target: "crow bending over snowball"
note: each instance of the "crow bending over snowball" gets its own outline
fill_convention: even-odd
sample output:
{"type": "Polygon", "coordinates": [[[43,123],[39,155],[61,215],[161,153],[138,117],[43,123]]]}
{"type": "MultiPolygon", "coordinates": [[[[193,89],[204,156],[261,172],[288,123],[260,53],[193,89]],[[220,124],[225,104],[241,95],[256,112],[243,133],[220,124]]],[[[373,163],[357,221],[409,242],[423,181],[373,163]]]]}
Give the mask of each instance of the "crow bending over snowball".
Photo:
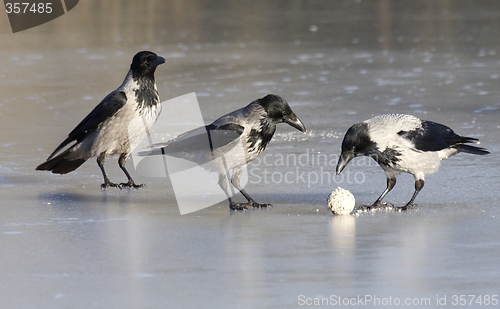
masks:
{"type": "Polygon", "coordinates": [[[48,158],[46,162],[39,165],[35,170],[45,170],[60,174],[65,174],[73,171],[91,157],[97,156],[97,163],[101,170],[104,180],[101,186],[104,190],[108,187],[128,187],[139,188],[145,186],[144,184],[136,185],[125,167],[125,162],[132,151],[145,136],[144,132],[150,130],[160,114],[161,110],[161,105],[155,82],[154,74],[157,66],[165,63],[165,59],[149,51],[141,51],[134,56],[130,69],[123,82],[118,88],[106,96],[76,127],[69,135],[54,151],[48,158]],[[106,156],[119,154],[119,166],[123,171],[128,179],[128,183],[115,184],[109,180],[104,169],[104,163],[106,156]],[[73,144],[63,151],[61,151],[72,142],[73,144]]]}
{"type": "Polygon", "coordinates": [[[399,210],[406,210],[411,208],[416,197],[424,185],[424,177],[437,171],[440,166],[440,161],[460,152],[482,155],[489,154],[486,149],[466,144],[478,140],[474,138],[460,136],[447,126],[430,121],[421,120],[411,115],[391,114],[378,116],[358,124],[353,125],[347,132],[342,143],[342,150],[336,170],[338,176],[345,167],[356,156],[368,156],[373,158],[382,168],[385,172],[387,177],[387,188],[369,209],[382,208],[381,201],[396,184],[396,176],[403,171],[412,174],[415,179],[415,190],[409,202],[399,210]]]}
{"type": "Polygon", "coordinates": [[[240,184],[240,177],[244,167],[260,155],[271,140],[275,132],[277,124],[284,122],[302,132],[306,132],[306,128],[302,122],[295,114],[284,99],[276,95],[270,94],[262,98],[256,100],[245,107],[234,111],[219,118],[209,125],[189,131],[166,143],[153,145],[153,147],[163,147],[155,149],[147,155],[157,155],[162,154],[184,159],[197,164],[208,170],[219,173],[219,185],[228,198],[230,209],[237,210],[243,210],[249,207],[263,207],[272,206],[268,204],[258,204],[244,191],[240,184]],[[227,172],[232,169],[231,184],[246,198],[247,203],[234,203],[228,190],[227,172]],[[238,147],[242,148],[241,151],[233,150],[238,147]]]}

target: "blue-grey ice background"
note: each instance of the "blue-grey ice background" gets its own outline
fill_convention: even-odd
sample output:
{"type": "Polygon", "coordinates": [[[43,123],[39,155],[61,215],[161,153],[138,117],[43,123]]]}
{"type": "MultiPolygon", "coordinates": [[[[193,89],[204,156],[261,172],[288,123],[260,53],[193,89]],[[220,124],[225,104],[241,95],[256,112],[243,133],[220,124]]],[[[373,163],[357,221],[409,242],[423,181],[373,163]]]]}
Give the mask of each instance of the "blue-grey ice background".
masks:
{"type": "MultiPolygon", "coordinates": [[[[382,0],[324,1],[111,1],[87,0],[55,21],[12,35],[6,14],[0,14],[0,308],[297,308],[306,299],[370,295],[386,299],[429,299],[435,308],[437,297],[447,296],[447,305],[452,306],[452,295],[500,295],[500,158],[500,1],[469,0],[401,1],[382,0]],[[248,192],[259,202],[273,203],[273,208],[230,213],[226,202],[181,217],[169,179],[135,177],[149,186],[143,190],[100,190],[101,174],[93,159],[72,174],[61,176],[34,170],[106,94],[121,84],[133,54],[145,48],[167,57],[167,64],[157,70],[157,84],[163,101],[195,91],[207,122],[271,92],[283,96],[306,125],[309,133],[302,134],[285,125],[280,125],[260,164],[251,165],[248,192]],[[349,126],[380,113],[407,113],[449,125],[460,134],[479,138],[491,156],[460,154],[445,161],[437,174],[426,177],[426,186],[417,198],[418,208],[406,213],[380,212],[358,216],[336,217],[326,209],[326,198],[338,185],[352,191],[359,205],[372,203],[385,188],[385,173],[369,160],[353,160],[343,178],[332,178],[343,135],[349,126]],[[278,161],[282,156],[303,158],[295,163],[278,161]]],[[[387,201],[401,206],[413,193],[413,177],[402,174],[387,201]]],[[[111,179],[124,178],[114,159],[106,160],[111,179]]]]}

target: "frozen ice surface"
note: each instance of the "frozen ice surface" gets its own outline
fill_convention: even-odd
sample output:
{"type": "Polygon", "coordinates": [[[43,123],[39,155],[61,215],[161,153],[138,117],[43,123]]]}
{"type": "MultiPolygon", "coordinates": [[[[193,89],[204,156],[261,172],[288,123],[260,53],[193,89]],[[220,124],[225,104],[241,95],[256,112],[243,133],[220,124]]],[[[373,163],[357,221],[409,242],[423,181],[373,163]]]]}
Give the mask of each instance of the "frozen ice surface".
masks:
{"type": "MultiPolygon", "coordinates": [[[[83,0],[69,13],[41,26],[12,35],[5,13],[0,15],[0,87],[0,308],[299,308],[299,297],[313,298],[373,295],[382,298],[429,298],[435,308],[437,297],[463,294],[486,295],[498,294],[500,285],[499,163],[500,135],[498,26],[500,3],[491,1],[344,1],[334,4],[330,1],[253,1],[243,6],[233,1],[189,1],[189,5],[166,1],[135,2],[83,0]],[[247,190],[258,202],[274,204],[273,208],[230,213],[226,202],[181,217],[169,179],[134,177],[149,186],[142,190],[100,190],[101,174],[93,158],[74,173],[62,176],[34,170],[103,97],[122,82],[133,54],[147,48],[167,57],[167,63],[157,69],[156,80],[163,101],[196,91],[204,119],[207,123],[270,92],[282,95],[309,129],[305,135],[281,123],[275,137],[259,160],[250,166],[247,190]],[[404,213],[378,211],[357,216],[334,216],[323,206],[328,195],[338,185],[353,192],[358,204],[370,205],[385,188],[385,174],[371,159],[355,158],[339,177],[334,177],[342,136],[351,125],[381,113],[408,113],[451,126],[457,133],[481,139],[481,146],[491,150],[491,156],[458,155],[445,160],[437,173],[427,177],[425,187],[416,199],[417,209],[404,213]]],[[[413,178],[402,174],[386,201],[401,207],[413,193],[413,178]]],[[[105,162],[113,182],[125,179],[112,157],[105,162]]]]}

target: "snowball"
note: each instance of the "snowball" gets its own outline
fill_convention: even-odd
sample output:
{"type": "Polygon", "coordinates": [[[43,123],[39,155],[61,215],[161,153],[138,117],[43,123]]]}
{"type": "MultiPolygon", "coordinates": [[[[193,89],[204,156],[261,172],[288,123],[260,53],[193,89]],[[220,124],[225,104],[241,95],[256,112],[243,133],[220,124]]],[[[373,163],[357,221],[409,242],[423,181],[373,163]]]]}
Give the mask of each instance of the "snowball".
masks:
{"type": "Polygon", "coordinates": [[[351,192],[340,187],[337,187],[329,196],[327,201],[327,205],[330,210],[335,214],[342,215],[349,215],[354,208],[355,204],[355,199],[351,192]]]}

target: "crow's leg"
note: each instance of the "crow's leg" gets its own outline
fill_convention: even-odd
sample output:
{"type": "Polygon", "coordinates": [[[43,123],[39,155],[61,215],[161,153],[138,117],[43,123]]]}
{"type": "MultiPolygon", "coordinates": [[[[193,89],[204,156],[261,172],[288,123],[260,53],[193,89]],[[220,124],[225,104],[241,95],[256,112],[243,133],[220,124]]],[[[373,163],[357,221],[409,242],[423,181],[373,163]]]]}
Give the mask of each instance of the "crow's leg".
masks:
{"type": "Polygon", "coordinates": [[[385,197],[394,187],[396,183],[396,176],[394,175],[387,175],[387,185],[386,189],[373,204],[374,205],[368,206],[364,206],[363,208],[364,210],[383,209],[388,208],[388,204],[384,205],[381,202],[385,197]]]}
{"type": "Polygon", "coordinates": [[[254,201],[246,191],[241,187],[240,182],[240,177],[242,173],[243,170],[240,168],[235,168],[232,175],[231,180],[232,185],[246,198],[248,202],[246,203],[241,203],[241,205],[245,205],[247,207],[255,207],[259,208],[268,207],[272,207],[272,205],[270,204],[260,204],[254,201]]]}
{"type": "Polygon", "coordinates": [[[118,187],[118,185],[114,183],[111,182],[108,178],[104,168],[105,156],[105,152],[102,152],[97,158],[97,163],[103,175],[104,181],[104,182],[101,186],[102,189],[106,189],[109,187],[118,187]]]}
{"type": "Polygon", "coordinates": [[[405,206],[397,208],[397,210],[404,211],[405,211],[414,207],[415,206],[414,201],[416,197],[421,190],[424,186],[424,179],[416,179],[415,182],[415,190],[410,200],[405,206]]]}
{"type": "Polygon", "coordinates": [[[137,185],[132,178],[128,172],[125,166],[126,161],[128,157],[128,155],[124,153],[120,155],[118,162],[119,166],[125,174],[129,182],[125,183],[120,183],[119,187],[122,188],[142,188],[146,186],[145,184],[141,184],[137,185]]]}
{"type": "Polygon", "coordinates": [[[219,175],[219,179],[218,183],[219,185],[226,195],[228,200],[230,209],[233,210],[247,210],[248,208],[244,205],[240,203],[236,203],[232,201],[231,196],[229,193],[228,188],[228,184],[227,173],[220,173],[219,175]]]}

